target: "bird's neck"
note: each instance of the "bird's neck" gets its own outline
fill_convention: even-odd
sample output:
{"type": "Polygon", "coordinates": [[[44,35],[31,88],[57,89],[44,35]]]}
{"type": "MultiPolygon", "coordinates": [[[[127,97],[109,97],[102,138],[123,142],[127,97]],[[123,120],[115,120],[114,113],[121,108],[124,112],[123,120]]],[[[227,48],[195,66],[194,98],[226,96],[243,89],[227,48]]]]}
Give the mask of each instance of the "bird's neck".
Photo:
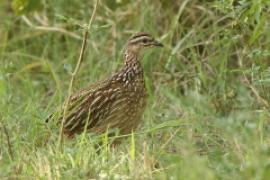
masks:
{"type": "Polygon", "coordinates": [[[128,50],[126,50],[124,54],[125,62],[125,67],[123,68],[127,69],[131,69],[129,70],[132,71],[136,74],[144,73],[143,72],[143,70],[141,65],[139,61],[139,57],[138,53],[133,52],[128,50]]]}
{"type": "Polygon", "coordinates": [[[128,51],[125,51],[124,55],[125,63],[124,67],[117,73],[113,77],[113,79],[120,80],[125,82],[125,84],[129,84],[135,81],[139,82],[137,83],[143,83],[144,85],[143,69],[138,59],[138,57],[136,53],[132,53],[128,51]],[[136,80],[140,79],[139,80],[139,81],[136,80]]]}

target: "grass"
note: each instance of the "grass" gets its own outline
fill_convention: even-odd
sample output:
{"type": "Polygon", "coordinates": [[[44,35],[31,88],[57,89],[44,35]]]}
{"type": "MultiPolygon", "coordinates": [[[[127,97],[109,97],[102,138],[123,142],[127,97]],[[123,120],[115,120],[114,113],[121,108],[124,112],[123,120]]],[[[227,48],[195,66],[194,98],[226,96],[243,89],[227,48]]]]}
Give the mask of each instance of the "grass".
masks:
{"type": "Polygon", "coordinates": [[[98,7],[96,17],[88,39],[88,45],[84,60],[74,81],[74,89],[78,89],[110,75],[122,65],[122,49],[127,39],[133,32],[146,31],[157,37],[165,44],[165,48],[147,51],[142,61],[145,71],[146,86],[149,94],[148,105],[140,127],[115,149],[104,145],[98,153],[94,152],[96,141],[110,142],[106,135],[83,134],[65,142],[64,150],[60,150],[58,142],[59,127],[44,122],[45,118],[59,106],[67,96],[71,75],[76,65],[80,50],[84,26],[89,20],[95,4],[91,1],[84,1],[45,0],[43,4],[44,9],[38,12],[38,16],[30,14],[26,17],[35,26],[29,26],[21,16],[16,16],[9,8],[9,2],[1,1],[1,18],[0,31],[0,153],[0,179],[14,178],[23,179],[150,179],[270,179],[270,161],[269,108],[270,92],[269,79],[270,75],[269,62],[270,54],[269,1],[238,1],[206,1],[192,0],[170,2],[166,0],[115,1],[103,0],[98,7]],[[46,29],[37,29],[38,24],[44,26],[47,22],[49,27],[59,27],[53,31],[46,29]],[[41,23],[35,16],[43,19],[41,23]],[[45,21],[42,15],[47,15],[45,21]]]}

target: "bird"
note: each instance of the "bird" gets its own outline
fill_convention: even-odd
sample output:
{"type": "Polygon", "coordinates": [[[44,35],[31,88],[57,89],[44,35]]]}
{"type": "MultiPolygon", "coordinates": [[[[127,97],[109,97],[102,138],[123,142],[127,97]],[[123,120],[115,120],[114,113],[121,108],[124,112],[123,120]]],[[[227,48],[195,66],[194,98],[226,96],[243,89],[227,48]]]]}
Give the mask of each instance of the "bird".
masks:
{"type": "Polygon", "coordinates": [[[139,32],[129,38],[124,48],[123,58],[124,60],[123,67],[111,76],[105,79],[92,84],[76,92],[70,96],[66,109],[64,114],[64,105],[60,110],[60,112],[52,114],[47,120],[57,117],[57,122],[62,124],[63,132],[67,137],[72,137],[85,131],[97,134],[109,132],[113,133],[117,132],[122,135],[129,134],[136,130],[137,127],[141,121],[142,115],[147,103],[147,93],[145,85],[143,68],[140,61],[141,54],[144,49],[155,47],[163,47],[162,43],[156,40],[153,36],[148,33],[143,32],[139,32]]]}

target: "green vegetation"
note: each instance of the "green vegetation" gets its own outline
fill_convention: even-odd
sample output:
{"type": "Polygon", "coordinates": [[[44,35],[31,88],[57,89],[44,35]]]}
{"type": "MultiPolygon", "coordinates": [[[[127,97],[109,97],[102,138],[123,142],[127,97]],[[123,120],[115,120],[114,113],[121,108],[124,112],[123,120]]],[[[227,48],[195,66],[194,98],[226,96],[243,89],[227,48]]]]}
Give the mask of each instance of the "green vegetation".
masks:
{"type": "Polygon", "coordinates": [[[130,34],[139,31],[146,31],[161,39],[166,48],[147,51],[142,61],[149,95],[148,106],[139,129],[115,149],[104,145],[97,154],[95,148],[97,141],[110,142],[106,135],[99,137],[92,134],[83,134],[65,142],[63,150],[59,147],[59,128],[52,123],[46,124],[44,119],[59,106],[67,95],[71,74],[74,69],[79,56],[85,26],[89,21],[96,1],[82,0],[43,0],[40,4],[36,1],[18,0],[11,1],[0,0],[0,179],[9,178],[27,179],[31,178],[44,179],[168,179],[270,179],[270,173],[270,63],[270,0],[174,0],[144,0],[136,1],[102,0],[97,10],[96,18],[89,33],[88,45],[84,60],[75,79],[74,89],[80,89],[88,84],[109,76],[122,65],[122,48],[130,34]]]}

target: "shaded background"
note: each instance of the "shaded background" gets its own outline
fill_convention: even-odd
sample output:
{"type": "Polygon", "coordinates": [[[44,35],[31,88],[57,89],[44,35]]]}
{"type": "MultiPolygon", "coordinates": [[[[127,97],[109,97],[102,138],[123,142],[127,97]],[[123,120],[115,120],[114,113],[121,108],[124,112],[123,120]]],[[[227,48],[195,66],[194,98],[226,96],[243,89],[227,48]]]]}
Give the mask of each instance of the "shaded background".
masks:
{"type": "Polygon", "coordinates": [[[0,177],[79,178],[118,178],[122,179],[130,177],[138,179],[158,178],[163,179],[213,179],[266,178],[270,177],[269,138],[270,59],[270,39],[269,12],[270,2],[266,0],[202,0],[158,0],[154,1],[146,0],[133,1],[129,0],[101,0],[90,34],[85,59],[75,80],[74,89],[78,89],[98,80],[109,76],[123,65],[122,50],[128,38],[134,33],[140,31],[148,32],[165,44],[165,48],[147,51],[142,61],[145,71],[146,84],[149,95],[148,107],[144,115],[143,122],[138,130],[139,135],[129,138],[116,150],[104,147],[99,155],[94,152],[95,136],[81,135],[67,142],[63,153],[57,148],[58,128],[53,125],[45,125],[44,120],[55,108],[61,104],[66,96],[71,74],[77,61],[82,41],[82,35],[92,13],[95,1],[79,0],[45,0],[41,1],[29,0],[16,0],[10,1],[0,0],[0,7],[0,119],[1,124],[0,141],[0,177]]]}

